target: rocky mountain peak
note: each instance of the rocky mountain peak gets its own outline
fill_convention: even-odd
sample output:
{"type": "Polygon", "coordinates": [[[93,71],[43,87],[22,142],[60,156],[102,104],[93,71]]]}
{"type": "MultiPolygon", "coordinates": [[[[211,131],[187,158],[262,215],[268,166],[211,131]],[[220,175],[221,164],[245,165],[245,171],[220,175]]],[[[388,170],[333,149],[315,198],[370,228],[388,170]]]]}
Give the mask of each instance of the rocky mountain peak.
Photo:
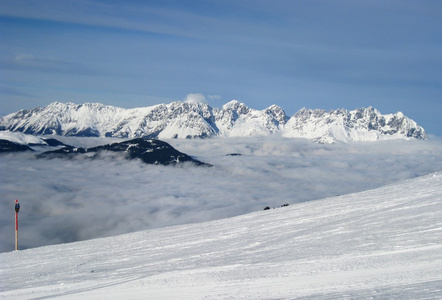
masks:
{"type": "Polygon", "coordinates": [[[282,108],[277,105],[271,105],[271,106],[265,109],[264,112],[277,122],[278,125],[283,125],[287,122],[289,118],[287,116],[285,112],[282,108]]]}

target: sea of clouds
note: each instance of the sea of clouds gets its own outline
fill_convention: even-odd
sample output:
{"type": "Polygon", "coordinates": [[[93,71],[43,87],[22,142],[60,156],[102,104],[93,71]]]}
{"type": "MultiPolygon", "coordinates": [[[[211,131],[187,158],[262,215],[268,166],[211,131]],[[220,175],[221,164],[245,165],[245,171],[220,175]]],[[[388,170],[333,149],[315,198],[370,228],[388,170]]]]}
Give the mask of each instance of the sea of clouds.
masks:
{"type": "MultiPolygon", "coordinates": [[[[205,221],[234,216],[270,207],[275,207],[365,190],[423,175],[442,169],[442,141],[436,137],[430,140],[399,140],[376,142],[341,143],[324,145],[301,139],[286,139],[279,137],[256,137],[252,138],[220,138],[166,141],[177,149],[213,166],[209,167],[197,167],[189,164],[179,167],[148,165],[137,160],[129,161],[118,155],[103,156],[95,160],[81,156],[71,159],[35,159],[35,153],[5,154],[0,155],[0,252],[11,251],[14,247],[14,202],[17,198],[22,206],[19,215],[19,248],[23,249],[51,244],[71,242],[173,225],[205,221]]],[[[77,138],[59,137],[66,144],[87,147],[108,143],[111,139],[77,138]]]]}

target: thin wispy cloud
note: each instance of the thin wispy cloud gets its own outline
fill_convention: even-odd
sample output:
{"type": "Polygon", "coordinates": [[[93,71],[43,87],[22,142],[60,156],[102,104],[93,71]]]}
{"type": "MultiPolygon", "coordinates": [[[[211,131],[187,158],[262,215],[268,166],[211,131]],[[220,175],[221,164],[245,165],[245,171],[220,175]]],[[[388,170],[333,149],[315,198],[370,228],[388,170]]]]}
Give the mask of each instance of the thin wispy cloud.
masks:
{"type": "Polygon", "coordinates": [[[237,99],[256,109],[263,109],[273,104],[279,105],[291,116],[303,107],[325,109],[354,108],[372,106],[384,113],[402,112],[420,124],[431,134],[440,135],[441,64],[437,40],[441,40],[441,10],[435,1],[420,2],[405,0],[400,3],[381,1],[271,1],[147,1],[38,1],[0,1],[0,38],[3,46],[0,50],[0,67],[6,75],[2,79],[9,87],[24,92],[12,94],[0,93],[1,110],[3,114],[47,105],[53,101],[96,102],[128,108],[168,103],[181,99],[191,92],[221,96],[213,100],[206,96],[214,107],[219,107],[233,99],[237,99]],[[14,59],[22,54],[29,54],[33,56],[19,62],[14,59]]]}
{"type": "Polygon", "coordinates": [[[97,27],[165,35],[186,37],[191,38],[195,36],[187,27],[179,26],[174,24],[183,22],[184,20],[201,21],[201,16],[194,14],[184,13],[171,7],[159,5],[148,5],[141,3],[133,3],[127,2],[123,7],[117,3],[92,1],[66,1],[62,2],[56,1],[22,1],[22,5],[18,6],[17,2],[5,0],[2,4],[2,11],[1,15],[11,17],[82,26],[97,27]],[[133,16],[133,18],[127,18],[121,16],[133,16]]]}
{"type": "Polygon", "coordinates": [[[62,60],[56,58],[50,57],[40,57],[30,54],[21,53],[14,56],[4,60],[0,62],[1,66],[6,69],[19,70],[25,70],[46,72],[55,73],[61,73],[81,75],[96,75],[99,73],[95,70],[93,70],[82,63],[62,60]]]}
{"type": "MultiPolygon", "coordinates": [[[[171,225],[198,222],[234,216],[262,209],[267,206],[276,207],[286,203],[290,204],[360,191],[422,175],[441,169],[442,141],[398,141],[321,145],[303,139],[261,138],[239,139],[174,140],[168,141],[177,149],[213,165],[212,169],[191,166],[171,167],[146,165],[138,161],[128,161],[119,156],[105,157],[95,160],[79,157],[70,160],[52,159],[35,159],[34,154],[0,155],[1,178],[0,191],[3,197],[0,201],[0,251],[11,251],[14,241],[14,200],[18,198],[23,207],[19,214],[21,247],[25,248],[57,243],[69,242],[171,225]],[[243,154],[239,156],[227,156],[232,153],[243,154]]],[[[90,146],[103,143],[103,139],[63,138],[63,142],[81,146],[90,146]]]]}

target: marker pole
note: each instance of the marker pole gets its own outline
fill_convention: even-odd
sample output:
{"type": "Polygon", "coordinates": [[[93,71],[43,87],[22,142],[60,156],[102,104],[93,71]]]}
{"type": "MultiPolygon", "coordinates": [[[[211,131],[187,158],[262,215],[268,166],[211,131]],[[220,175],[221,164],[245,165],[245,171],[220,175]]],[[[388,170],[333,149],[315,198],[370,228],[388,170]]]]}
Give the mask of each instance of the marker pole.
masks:
{"type": "Polygon", "coordinates": [[[18,248],[18,214],[16,211],[15,216],[15,249],[17,252],[18,248]]]}
{"type": "Polygon", "coordinates": [[[18,200],[15,200],[15,249],[17,252],[18,248],[18,213],[20,209],[20,203],[19,205],[18,200]]]}

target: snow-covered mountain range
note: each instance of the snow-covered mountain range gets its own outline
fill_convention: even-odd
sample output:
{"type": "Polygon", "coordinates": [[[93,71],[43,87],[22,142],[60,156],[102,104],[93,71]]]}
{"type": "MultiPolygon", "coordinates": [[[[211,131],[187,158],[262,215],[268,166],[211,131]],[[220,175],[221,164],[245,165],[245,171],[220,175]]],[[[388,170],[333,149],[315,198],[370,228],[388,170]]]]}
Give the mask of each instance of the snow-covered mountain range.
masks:
{"type": "Polygon", "coordinates": [[[442,189],[442,174],[437,172],[429,175],[373,190],[298,204],[272,210],[261,211],[233,218],[203,223],[177,226],[73,243],[62,244],[4,253],[0,253],[0,298],[9,299],[203,299],[440,299],[442,284],[442,246],[440,221],[442,189]]]}
{"type": "Polygon", "coordinates": [[[213,108],[206,103],[188,102],[176,102],[132,109],[125,109],[96,103],[76,104],[55,102],[45,107],[19,111],[0,118],[0,130],[20,131],[28,134],[41,135],[53,134],[71,136],[90,136],[132,138],[145,137],[162,139],[181,138],[203,138],[217,136],[230,137],[280,134],[285,137],[306,138],[322,143],[357,141],[372,141],[382,139],[413,138],[426,139],[427,135],[424,129],[415,122],[401,113],[383,115],[377,110],[371,107],[358,109],[350,111],[343,109],[327,111],[318,109],[314,110],[304,108],[289,118],[281,107],[273,105],[264,110],[255,110],[233,99],[220,108],[213,108]]]}

